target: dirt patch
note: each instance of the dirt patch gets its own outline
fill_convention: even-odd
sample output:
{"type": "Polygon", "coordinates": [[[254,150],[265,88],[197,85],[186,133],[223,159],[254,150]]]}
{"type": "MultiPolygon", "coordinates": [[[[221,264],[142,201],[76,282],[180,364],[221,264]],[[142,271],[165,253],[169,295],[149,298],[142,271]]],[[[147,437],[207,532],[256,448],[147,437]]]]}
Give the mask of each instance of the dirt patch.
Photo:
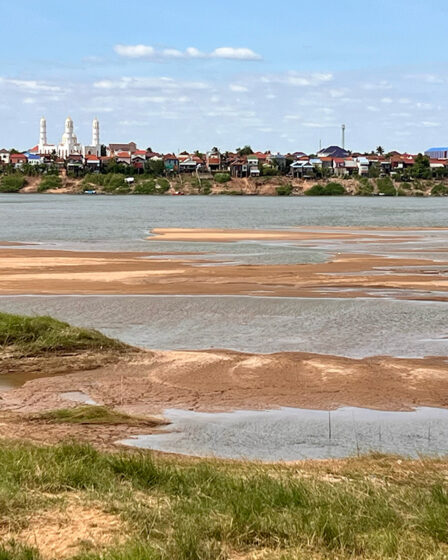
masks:
{"type": "Polygon", "coordinates": [[[5,533],[1,536],[4,543],[13,540],[24,545],[38,549],[43,559],[50,560],[71,557],[82,551],[100,551],[106,547],[124,542],[125,529],[121,520],[118,516],[107,513],[97,504],[83,504],[78,502],[72,497],[69,504],[64,510],[54,509],[33,515],[29,520],[26,528],[17,533],[5,533]]]}

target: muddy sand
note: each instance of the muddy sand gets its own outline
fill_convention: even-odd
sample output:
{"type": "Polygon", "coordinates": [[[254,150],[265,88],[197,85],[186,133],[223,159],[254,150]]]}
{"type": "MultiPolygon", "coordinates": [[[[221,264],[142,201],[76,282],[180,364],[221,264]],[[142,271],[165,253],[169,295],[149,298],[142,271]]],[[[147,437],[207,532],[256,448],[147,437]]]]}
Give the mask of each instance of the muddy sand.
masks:
{"type": "MultiPolygon", "coordinates": [[[[448,258],[441,259],[444,249],[439,243],[436,248],[439,258],[435,260],[406,247],[408,242],[422,240],[425,234],[418,230],[367,229],[362,231],[348,228],[320,228],[318,232],[306,227],[293,230],[210,230],[154,229],[152,239],[162,239],[173,242],[173,250],[177,241],[189,241],[286,240],[308,247],[338,240],[341,250],[330,256],[328,262],[308,264],[225,264],[208,259],[208,254],[137,252],[88,252],[0,247],[0,295],[39,294],[112,294],[199,295],[252,295],[306,297],[320,297],[330,292],[332,297],[383,296],[386,290],[401,290],[397,297],[408,299],[427,299],[448,300],[448,258]],[[370,248],[374,243],[380,243],[383,248],[380,254],[373,254],[370,248]],[[392,254],[400,245],[400,256],[392,254]],[[433,296],[432,291],[440,292],[433,296]]],[[[432,247],[427,244],[427,252],[432,247]]]]}

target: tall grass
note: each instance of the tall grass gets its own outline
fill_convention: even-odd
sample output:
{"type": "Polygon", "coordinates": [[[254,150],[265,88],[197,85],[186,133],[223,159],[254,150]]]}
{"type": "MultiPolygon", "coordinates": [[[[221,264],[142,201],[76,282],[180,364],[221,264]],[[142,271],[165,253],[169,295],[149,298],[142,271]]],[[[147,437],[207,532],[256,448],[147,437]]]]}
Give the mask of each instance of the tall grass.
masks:
{"type": "Polygon", "coordinates": [[[95,330],[74,327],[68,324],[46,316],[34,317],[15,315],[0,312],[0,348],[8,348],[22,355],[31,355],[56,351],[70,352],[86,350],[103,350],[107,349],[124,350],[127,346],[120,342],[109,338],[95,330]]]}
{"type": "MultiPolygon", "coordinates": [[[[78,556],[78,560],[138,560],[142,559],[213,560],[244,557],[250,553],[266,551],[260,558],[292,559],[301,558],[381,559],[385,558],[440,559],[448,557],[448,495],[444,475],[447,465],[428,462],[426,472],[424,462],[416,467],[404,462],[402,474],[394,475],[392,458],[383,474],[376,467],[375,459],[357,459],[359,468],[332,475],[325,471],[208,461],[190,462],[155,458],[145,453],[116,454],[99,452],[88,446],[73,443],[60,445],[53,448],[4,443],[0,444],[0,496],[6,496],[1,513],[3,519],[30,515],[37,503],[24,504],[17,496],[48,496],[73,492],[102,502],[107,509],[120,515],[129,528],[129,541],[126,546],[99,553],[88,553],[78,556]],[[369,476],[368,468],[378,472],[369,476]]],[[[26,558],[21,551],[5,557],[15,560],[26,558]]]]}

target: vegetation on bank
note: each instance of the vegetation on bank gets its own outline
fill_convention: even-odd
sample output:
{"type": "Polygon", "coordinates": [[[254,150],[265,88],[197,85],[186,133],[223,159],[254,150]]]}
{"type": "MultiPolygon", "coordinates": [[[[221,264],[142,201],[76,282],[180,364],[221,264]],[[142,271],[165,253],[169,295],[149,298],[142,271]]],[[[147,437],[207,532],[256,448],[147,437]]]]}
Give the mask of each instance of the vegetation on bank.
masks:
{"type": "Polygon", "coordinates": [[[135,417],[98,405],[81,405],[74,408],[51,410],[30,417],[30,420],[61,424],[75,424],[98,425],[120,425],[143,426],[158,426],[165,423],[162,421],[135,417]]]}
{"type": "Polygon", "coordinates": [[[0,350],[6,351],[15,355],[30,356],[53,352],[73,352],[91,350],[97,351],[110,350],[124,350],[128,347],[122,342],[109,338],[97,331],[83,328],[75,327],[47,316],[38,316],[34,317],[9,314],[0,312],[0,350]]]}
{"type": "Polygon", "coordinates": [[[391,457],[375,456],[332,462],[303,463],[292,466],[269,466],[256,464],[154,457],[145,452],[113,453],[100,452],[87,445],[68,443],[50,447],[1,441],[0,446],[0,505],[2,514],[0,556],[2,560],[41,560],[38,547],[43,540],[47,546],[52,533],[60,551],[67,540],[64,557],[82,560],[222,560],[250,558],[269,560],[328,559],[367,559],[403,558],[414,560],[447,558],[448,552],[448,493],[444,476],[448,463],[441,460],[406,461],[391,457]],[[75,539],[85,510],[93,512],[88,518],[103,521],[102,530],[110,533],[108,539],[95,540],[95,533],[75,539]],[[43,517],[47,520],[44,528],[38,529],[43,517]],[[69,507],[73,508],[69,517],[66,512],[69,507]]]}
{"type": "Polygon", "coordinates": [[[339,196],[347,194],[347,192],[343,185],[339,183],[334,182],[330,182],[325,185],[321,185],[317,184],[312,187],[306,191],[305,190],[305,195],[312,196],[339,196]]]}

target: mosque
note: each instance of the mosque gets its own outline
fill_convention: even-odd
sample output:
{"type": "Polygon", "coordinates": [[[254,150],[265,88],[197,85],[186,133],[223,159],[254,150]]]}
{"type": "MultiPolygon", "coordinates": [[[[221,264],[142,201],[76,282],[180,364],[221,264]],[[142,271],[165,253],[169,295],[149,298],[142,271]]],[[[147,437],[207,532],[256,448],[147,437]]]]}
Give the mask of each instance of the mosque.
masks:
{"type": "Polygon", "coordinates": [[[58,157],[65,159],[70,155],[77,154],[85,156],[88,155],[101,155],[101,148],[99,130],[99,122],[96,117],[92,123],[92,141],[90,146],[83,146],[79,143],[76,135],[74,132],[74,124],[72,119],[68,116],[65,122],[65,130],[59,144],[48,144],[47,139],[46,124],[46,120],[43,116],[40,121],[40,134],[38,148],[39,154],[51,154],[56,153],[58,157]]]}

